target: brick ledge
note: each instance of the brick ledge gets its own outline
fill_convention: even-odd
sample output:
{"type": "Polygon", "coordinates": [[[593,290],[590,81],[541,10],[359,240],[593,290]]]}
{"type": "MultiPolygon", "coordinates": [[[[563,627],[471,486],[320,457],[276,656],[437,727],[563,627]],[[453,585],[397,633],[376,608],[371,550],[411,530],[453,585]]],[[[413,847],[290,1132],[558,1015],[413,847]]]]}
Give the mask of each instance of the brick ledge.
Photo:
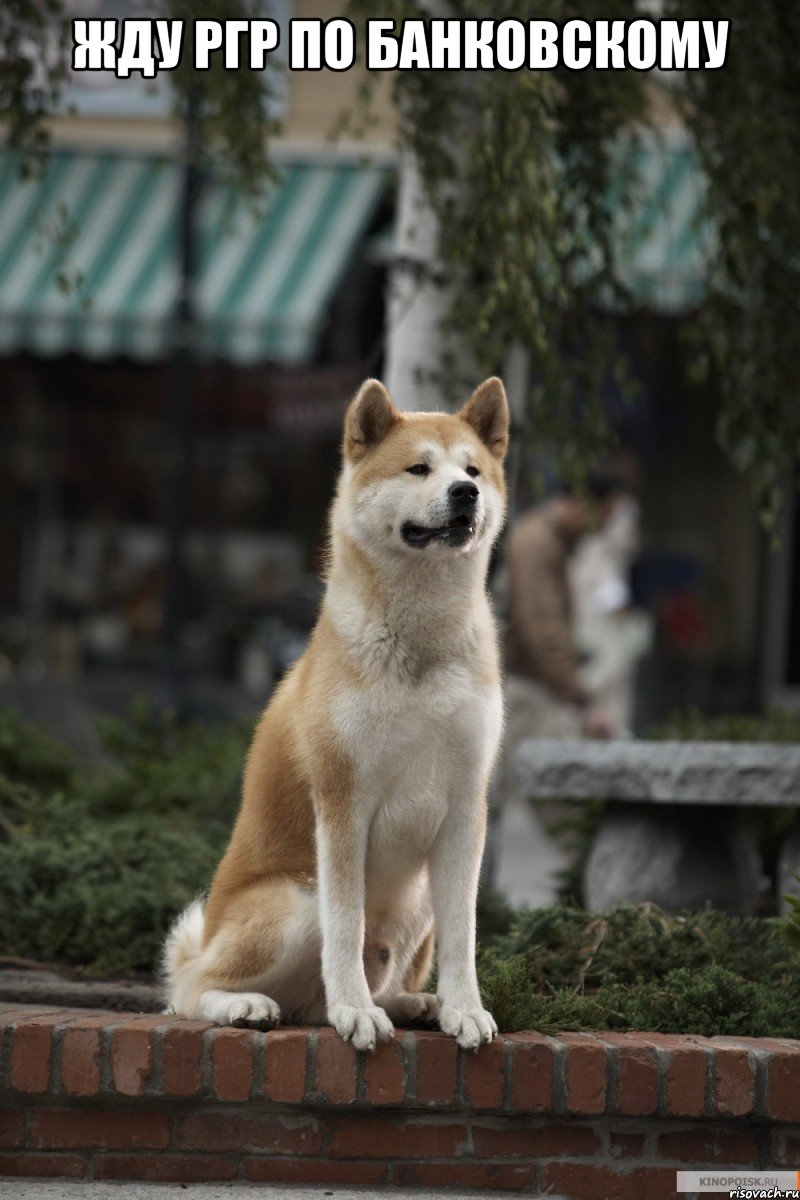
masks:
{"type": "Polygon", "coordinates": [[[510,1034],[470,1055],[438,1032],[404,1031],[373,1055],[359,1055],[327,1028],[282,1028],[266,1033],[226,1028],[171,1017],[0,1004],[0,1174],[118,1179],[295,1181],[505,1188],[582,1199],[656,1200],[673,1195],[677,1167],[797,1167],[800,1160],[800,1042],[778,1039],[735,1039],[637,1033],[510,1034]]]}

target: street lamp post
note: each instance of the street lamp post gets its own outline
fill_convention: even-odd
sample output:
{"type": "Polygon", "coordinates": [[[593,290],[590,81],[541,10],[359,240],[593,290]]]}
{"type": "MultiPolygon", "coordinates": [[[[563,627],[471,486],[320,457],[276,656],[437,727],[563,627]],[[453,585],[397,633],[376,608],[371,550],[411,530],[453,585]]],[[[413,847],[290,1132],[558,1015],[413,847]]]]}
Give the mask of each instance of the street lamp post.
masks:
{"type": "Polygon", "coordinates": [[[198,261],[197,213],[203,179],[199,161],[202,141],[200,89],[193,83],[187,97],[185,133],[178,230],[179,234],[178,295],[174,318],[172,352],[170,365],[166,438],[165,518],[166,548],[160,690],[164,704],[180,713],[186,710],[186,694],[182,642],[186,603],[186,570],[185,555],[192,459],[193,412],[197,370],[196,339],[197,335],[196,288],[198,261]]]}

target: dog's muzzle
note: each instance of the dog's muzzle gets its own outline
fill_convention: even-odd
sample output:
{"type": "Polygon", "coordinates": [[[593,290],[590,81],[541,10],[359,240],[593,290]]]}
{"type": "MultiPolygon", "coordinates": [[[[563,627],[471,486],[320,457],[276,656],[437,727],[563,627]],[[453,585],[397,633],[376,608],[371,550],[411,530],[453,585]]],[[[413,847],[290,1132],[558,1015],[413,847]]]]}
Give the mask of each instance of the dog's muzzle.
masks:
{"type": "Polygon", "coordinates": [[[413,547],[422,548],[434,541],[458,548],[466,544],[474,535],[477,529],[477,506],[480,493],[478,487],[470,481],[458,481],[448,487],[448,505],[450,516],[442,526],[423,526],[407,521],[402,527],[401,532],[404,542],[413,547]]]}

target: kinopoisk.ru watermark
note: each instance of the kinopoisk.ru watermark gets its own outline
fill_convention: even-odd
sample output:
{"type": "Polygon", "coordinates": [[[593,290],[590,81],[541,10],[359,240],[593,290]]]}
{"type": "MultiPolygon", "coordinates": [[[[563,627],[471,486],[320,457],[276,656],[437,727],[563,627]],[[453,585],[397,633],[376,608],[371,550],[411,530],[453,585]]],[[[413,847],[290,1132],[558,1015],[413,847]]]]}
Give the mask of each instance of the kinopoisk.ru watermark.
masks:
{"type": "Polygon", "coordinates": [[[695,1172],[677,1171],[677,1192],[682,1193],[710,1193],[726,1195],[733,1200],[774,1200],[788,1197],[800,1199],[800,1170],[738,1173],[717,1171],[712,1172],[706,1171],[695,1172]]]}

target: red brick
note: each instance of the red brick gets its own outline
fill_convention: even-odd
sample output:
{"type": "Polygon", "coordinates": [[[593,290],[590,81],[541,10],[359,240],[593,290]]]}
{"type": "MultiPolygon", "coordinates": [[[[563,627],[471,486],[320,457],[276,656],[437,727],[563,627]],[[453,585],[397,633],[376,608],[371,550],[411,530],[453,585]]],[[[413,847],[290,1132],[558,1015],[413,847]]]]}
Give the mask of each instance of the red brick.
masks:
{"type": "Polygon", "coordinates": [[[401,1187],[444,1188],[460,1187],[509,1190],[529,1189],[536,1181],[538,1167],[533,1164],[470,1163],[466,1162],[438,1163],[407,1162],[394,1164],[392,1171],[392,1184],[401,1187]]]}
{"type": "Polygon", "coordinates": [[[197,1183],[235,1180],[238,1176],[239,1163],[236,1158],[202,1155],[161,1154],[155,1155],[101,1155],[94,1158],[94,1178],[110,1180],[143,1180],[157,1182],[197,1183]]]}
{"type": "Polygon", "coordinates": [[[83,1028],[67,1028],[62,1035],[60,1070],[62,1084],[68,1094],[78,1096],[93,1096],[99,1091],[101,1076],[100,1068],[101,1052],[100,1028],[90,1026],[83,1028]]]}
{"type": "MultiPolygon", "coordinates": [[[[416,1050],[417,1069],[416,1084],[416,1100],[418,1105],[428,1107],[450,1105],[454,1102],[457,1080],[458,1047],[454,1039],[441,1033],[422,1031],[416,1034],[417,1045],[416,1050]]],[[[479,1057],[480,1050],[477,1055],[467,1055],[466,1059],[479,1057]]]]}
{"type": "MultiPolygon", "coordinates": [[[[153,1057],[153,1029],[150,1023],[143,1026],[133,1024],[115,1028],[112,1033],[111,1058],[113,1081],[116,1091],[127,1096],[139,1096],[143,1094],[152,1069],[153,1057]]],[[[159,1022],[163,1024],[163,1016],[159,1022]]]]}
{"type": "Polygon", "coordinates": [[[617,1048],[616,1109],[620,1114],[630,1116],[646,1116],[656,1112],[658,1105],[658,1065],[655,1049],[643,1035],[602,1033],[603,1040],[617,1048]]]}
{"type": "Polygon", "coordinates": [[[608,1144],[609,1157],[613,1159],[620,1159],[624,1158],[639,1159],[643,1158],[646,1141],[646,1135],[642,1133],[611,1131],[609,1135],[608,1144]]]}
{"type": "Polygon", "coordinates": [[[306,1052],[308,1037],[308,1031],[304,1029],[271,1031],[266,1038],[266,1066],[265,1091],[268,1097],[274,1101],[288,1103],[300,1103],[305,1093],[306,1052]]]}
{"type": "Polygon", "coordinates": [[[319,1031],[318,1036],[315,1081],[314,1088],[321,1098],[332,1104],[340,1105],[353,1103],[356,1098],[358,1054],[351,1045],[343,1041],[333,1029],[326,1028],[319,1031]]]}
{"type": "Polygon", "coordinates": [[[641,1173],[636,1170],[623,1175],[603,1166],[553,1162],[543,1165],[541,1173],[541,1190],[543,1194],[553,1193],[566,1196],[571,1200],[642,1200],[642,1188],[641,1173]]]}
{"type": "Polygon", "coordinates": [[[24,1113],[19,1109],[13,1108],[1,1108],[0,1113],[0,1147],[7,1148],[21,1147],[24,1143],[24,1113]]]}
{"type": "Polygon", "coordinates": [[[597,1115],[603,1113],[605,1108],[606,1070],[607,1061],[605,1048],[589,1038],[579,1034],[562,1034],[559,1040],[565,1044],[567,1053],[566,1068],[567,1112],[583,1115],[597,1115]]]}
{"type": "Polygon", "coordinates": [[[463,1053],[464,1068],[463,1079],[464,1100],[473,1108],[481,1110],[502,1108],[504,1099],[506,1044],[506,1039],[498,1038],[489,1043],[481,1045],[475,1053],[463,1053]]]}
{"type": "Polygon", "coordinates": [[[441,1124],[421,1121],[407,1122],[360,1115],[352,1118],[343,1118],[336,1121],[330,1134],[328,1151],[334,1158],[406,1158],[429,1157],[435,1158],[454,1157],[465,1152],[468,1148],[469,1132],[464,1126],[456,1122],[441,1124]]]}
{"type": "Polygon", "coordinates": [[[727,1048],[723,1051],[717,1050],[713,1057],[713,1086],[714,1110],[721,1115],[735,1117],[747,1116],[753,1112],[755,1101],[755,1072],[746,1050],[727,1048]]]}
{"type": "Polygon", "coordinates": [[[157,1150],[165,1148],[169,1139],[169,1121],[165,1114],[150,1112],[131,1112],[63,1109],[65,1110],[36,1110],[33,1115],[32,1145],[39,1149],[146,1149],[157,1150]]]}
{"type": "Polygon", "coordinates": [[[676,1189],[676,1171],[672,1168],[647,1167],[638,1169],[635,1173],[640,1182],[641,1192],[637,1194],[637,1200],[685,1200],[685,1193],[678,1193],[676,1189]]]}
{"type": "Polygon", "coordinates": [[[708,1055],[702,1048],[687,1046],[678,1047],[670,1053],[667,1069],[666,1090],[667,1113],[672,1116],[693,1117],[702,1116],[705,1111],[708,1055]]]}
{"type": "Polygon", "coordinates": [[[791,1051],[782,1048],[772,1053],[769,1065],[769,1116],[774,1119],[787,1122],[800,1122],[800,1049],[791,1051]]]}
{"type": "Polygon", "coordinates": [[[551,1163],[542,1169],[541,1181],[542,1195],[552,1193],[569,1196],[569,1200],[681,1200],[676,1190],[676,1174],[674,1169],[664,1169],[657,1167],[638,1167],[630,1171],[618,1173],[607,1167],[564,1163],[551,1163]]]}
{"type": "Polygon", "coordinates": [[[242,1101],[250,1097],[253,1073],[254,1034],[249,1030],[230,1028],[214,1030],[211,1055],[214,1091],[217,1098],[223,1101],[242,1101]]]}
{"type": "Polygon", "coordinates": [[[553,1108],[553,1079],[554,1053],[552,1043],[540,1035],[527,1033],[516,1035],[510,1035],[508,1039],[512,1046],[510,1107],[518,1112],[550,1112],[553,1108]]]}
{"type": "Polygon", "coordinates": [[[365,1057],[364,1076],[367,1102],[374,1105],[397,1105],[404,1101],[406,1090],[406,1072],[404,1058],[404,1035],[400,1032],[393,1041],[386,1043],[379,1043],[374,1051],[365,1057]]]}
{"type": "Polygon", "coordinates": [[[658,1157],[664,1160],[699,1165],[756,1165],[758,1161],[758,1151],[754,1135],[746,1131],[730,1131],[713,1127],[689,1128],[661,1134],[658,1139],[658,1157]]]}
{"type": "Polygon", "coordinates": [[[386,1183],[387,1167],[382,1163],[332,1161],[316,1159],[266,1158],[246,1158],[244,1162],[245,1177],[252,1182],[271,1182],[321,1184],[373,1185],[386,1183]]]}
{"type": "Polygon", "coordinates": [[[177,1144],[182,1149],[240,1153],[261,1151],[276,1154],[309,1155],[318,1154],[323,1143],[319,1123],[312,1115],[283,1116],[268,1112],[245,1116],[220,1112],[200,1112],[187,1115],[179,1123],[177,1144]]]}
{"type": "Polygon", "coordinates": [[[81,1159],[74,1156],[45,1154],[24,1153],[15,1155],[7,1154],[0,1155],[0,1176],[28,1177],[79,1178],[85,1176],[85,1164],[81,1159]]]}
{"type": "Polygon", "coordinates": [[[705,1108],[706,1072],[709,1060],[709,1052],[715,1049],[715,1042],[692,1034],[676,1033],[642,1033],[626,1035],[637,1039],[644,1045],[648,1044],[667,1052],[666,1089],[666,1111],[669,1116],[688,1117],[704,1116],[705,1108]]]}
{"type": "Polygon", "coordinates": [[[202,1067],[203,1033],[211,1027],[203,1023],[181,1022],[170,1026],[164,1031],[162,1047],[163,1071],[163,1086],[166,1096],[187,1097],[196,1095],[202,1087],[202,1067]]]}
{"type": "Polygon", "coordinates": [[[58,1012],[50,1016],[34,1017],[18,1022],[14,1031],[11,1053],[10,1085],[20,1092],[40,1094],[48,1090],[52,1057],[52,1029],[62,1019],[58,1012]]]}
{"type": "Polygon", "coordinates": [[[800,1131],[773,1130],[771,1141],[772,1156],[770,1162],[781,1167],[797,1168],[800,1163],[800,1131]]]}
{"type": "Polygon", "coordinates": [[[495,1127],[480,1125],[473,1125],[474,1153],[476,1157],[509,1157],[542,1158],[556,1156],[578,1157],[596,1155],[601,1149],[600,1139],[591,1127],[577,1124],[545,1125],[526,1123],[495,1127]]]}

